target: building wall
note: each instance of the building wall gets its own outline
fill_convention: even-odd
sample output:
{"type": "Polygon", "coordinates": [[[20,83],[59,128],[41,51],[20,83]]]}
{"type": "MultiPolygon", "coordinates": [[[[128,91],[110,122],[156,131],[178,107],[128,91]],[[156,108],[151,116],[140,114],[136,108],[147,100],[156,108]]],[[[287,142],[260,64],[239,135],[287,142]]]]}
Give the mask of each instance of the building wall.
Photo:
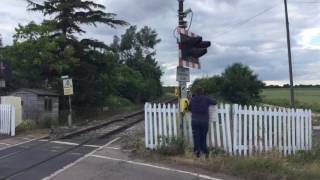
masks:
{"type": "Polygon", "coordinates": [[[29,119],[36,120],[39,118],[38,101],[37,95],[33,93],[27,92],[16,92],[12,94],[12,96],[16,96],[21,97],[22,111],[22,119],[25,120],[29,119]]]}
{"type": "Polygon", "coordinates": [[[14,106],[15,108],[15,122],[16,120],[15,125],[18,126],[21,122],[22,124],[22,113],[21,98],[16,96],[1,96],[1,104],[10,104],[14,106]]]}
{"type": "Polygon", "coordinates": [[[22,109],[22,116],[23,120],[33,120],[40,121],[48,119],[54,120],[58,120],[59,116],[59,98],[54,96],[39,96],[36,94],[29,92],[19,91],[12,94],[10,95],[21,97],[22,109]],[[45,98],[52,99],[52,111],[46,111],[45,108],[45,98]]]}
{"type": "Polygon", "coordinates": [[[49,119],[54,120],[58,120],[59,112],[59,101],[57,97],[49,96],[38,96],[38,100],[39,114],[39,120],[44,120],[49,119]],[[52,101],[52,111],[46,111],[45,108],[45,99],[51,99],[52,101]]]}

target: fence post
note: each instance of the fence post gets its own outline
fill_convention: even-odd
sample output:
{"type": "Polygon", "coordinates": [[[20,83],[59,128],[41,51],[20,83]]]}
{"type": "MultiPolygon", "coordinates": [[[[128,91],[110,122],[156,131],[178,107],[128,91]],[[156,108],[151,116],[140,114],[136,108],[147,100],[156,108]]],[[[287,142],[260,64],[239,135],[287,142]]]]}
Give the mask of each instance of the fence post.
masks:
{"type": "MultiPolygon", "coordinates": [[[[239,150],[238,143],[238,128],[237,121],[238,105],[236,104],[234,104],[232,109],[233,113],[232,111],[233,123],[233,149],[235,156],[237,153],[237,149],[238,151],[239,150]]],[[[240,154],[239,151],[238,152],[238,154],[240,154]]]]}
{"type": "Polygon", "coordinates": [[[10,122],[11,120],[11,136],[15,136],[15,107],[11,105],[10,104],[11,110],[11,117],[10,122]]]}
{"type": "Polygon", "coordinates": [[[150,132],[148,131],[150,131],[149,126],[148,124],[150,123],[150,119],[148,117],[148,113],[150,113],[149,110],[149,104],[147,103],[145,103],[145,108],[144,106],[145,112],[145,119],[144,117],[145,121],[145,144],[146,148],[149,148],[149,136],[150,132]]]}

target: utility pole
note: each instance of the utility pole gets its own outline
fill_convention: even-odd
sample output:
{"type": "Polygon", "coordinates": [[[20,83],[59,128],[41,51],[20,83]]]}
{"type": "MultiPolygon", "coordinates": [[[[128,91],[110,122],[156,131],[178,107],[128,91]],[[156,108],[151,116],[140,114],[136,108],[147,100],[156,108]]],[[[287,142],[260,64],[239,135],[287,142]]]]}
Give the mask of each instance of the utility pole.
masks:
{"type": "MultiPolygon", "coordinates": [[[[186,29],[186,21],[184,20],[185,16],[184,9],[184,0],[178,0],[179,5],[178,12],[178,20],[179,28],[182,29],[186,29]]],[[[181,98],[187,98],[187,82],[183,81],[179,81],[180,94],[178,100],[179,108],[180,110],[180,102],[181,98]]],[[[180,127],[181,137],[184,137],[184,131],[183,133],[184,125],[184,113],[182,112],[180,112],[180,127]]],[[[183,68],[183,66],[180,61],[180,58],[179,60],[179,64],[178,68],[183,68]]],[[[180,34],[180,38],[181,40],[181,36],[180,34]]],[[[189,71],[188,73],[190,73],[189,71]]]]}
{"type": "Polygon", "coordinates": [[[290,37],[289,20],[288,15],[287,0],[284,0],[285,11],[286,25],[287,41],[288,54],[289,68],[290,83],[290,87],[291,103],[291,107],[294,108],[295,108],[295,103],[294,92],[293,79],[292,64],[291,47],[290,37]]]}

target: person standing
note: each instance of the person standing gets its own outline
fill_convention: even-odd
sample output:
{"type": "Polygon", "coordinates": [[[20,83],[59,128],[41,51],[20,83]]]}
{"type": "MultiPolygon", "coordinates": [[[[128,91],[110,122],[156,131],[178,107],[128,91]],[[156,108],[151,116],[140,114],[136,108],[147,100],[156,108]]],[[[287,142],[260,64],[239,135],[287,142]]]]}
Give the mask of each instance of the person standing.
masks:
{"type": "Polygon", "coordinates": [[[207,142],[206,142],[209,123],[209,106],[212,105],[216,105],[216,101],[215,101],[204,95],[204,89],[202,88],[198,88],[195,90],[195,94],[191,99],[189,106],[189,110],[192,114],[192,128],[194,147],[194,152],[197,157],[200,157],[200,153],[204,153],[207,157],[209,152],[208,151],[207,142]]]}

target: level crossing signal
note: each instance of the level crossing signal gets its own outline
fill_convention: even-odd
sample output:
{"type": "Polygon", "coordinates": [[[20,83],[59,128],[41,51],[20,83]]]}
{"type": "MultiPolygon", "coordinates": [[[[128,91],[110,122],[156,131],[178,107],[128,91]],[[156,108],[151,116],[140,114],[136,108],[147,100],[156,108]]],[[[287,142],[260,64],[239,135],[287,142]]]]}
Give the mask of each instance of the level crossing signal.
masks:
{"type": "Polygon", "coordinates": [[[179,29],[178,31],[180,34],[179,48],[180,50],[180,63],[185,66],[195,68],[200,68],[199,58],[206,54],[207,52],[207,48],[211,46],[211,42],[209,41],[203,41],[202,37],[183,29],[179,29]]]}

